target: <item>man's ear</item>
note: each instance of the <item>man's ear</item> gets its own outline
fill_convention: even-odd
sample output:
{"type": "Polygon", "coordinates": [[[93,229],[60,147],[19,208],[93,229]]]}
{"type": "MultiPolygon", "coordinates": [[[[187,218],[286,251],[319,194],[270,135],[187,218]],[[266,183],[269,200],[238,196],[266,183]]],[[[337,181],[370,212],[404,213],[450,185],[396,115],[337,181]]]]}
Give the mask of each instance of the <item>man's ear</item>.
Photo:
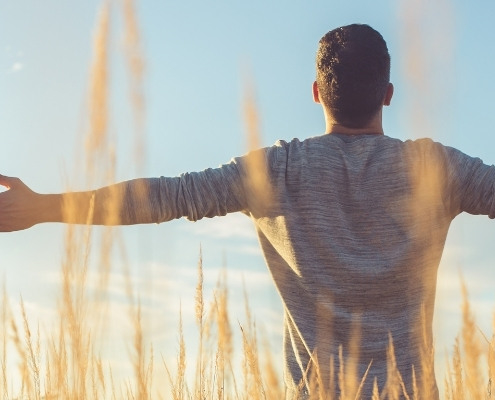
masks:
{"type": "Polygon", "coordinates": [[[394,87],[392,83],[389,83],[387,87],[387,89],[384,100],[383,104],[384,106],[388,106],[391,104],[391,100],[393,96],[394,91],[394,87]]]}
{"type": "Polygon", "coordinates": [[[321,103],[319,96],[319,92],[317,83],[318,82],[314,81],[312,86],[312,90],[313,98],[314,102],[319,103],[321,103]]]}

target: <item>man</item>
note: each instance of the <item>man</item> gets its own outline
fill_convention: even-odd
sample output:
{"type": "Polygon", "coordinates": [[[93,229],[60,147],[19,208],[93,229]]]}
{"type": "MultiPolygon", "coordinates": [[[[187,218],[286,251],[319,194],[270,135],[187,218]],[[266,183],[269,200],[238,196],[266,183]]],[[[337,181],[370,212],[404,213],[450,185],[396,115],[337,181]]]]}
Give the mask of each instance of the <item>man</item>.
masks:
{"type": "Polygon", "coordinates": [[[285,312],[284,333],[284,360],[288,399],[298,399],[323,393],[360,391],[362,398],[369,398],[375,385],[384,397],[394,398],[419,391],[420,398],[439,398],[432,367],[432,324],[437,270],[450,222],[462,211],[495,217],[495,169],[456,150],[426,139],[405,142],[385,136],[382,125],[382,108],[390,104],[393,93],[390,77],[390,57],[383,37],[367,25],[349,25],[330,31],[320,41],[316,59],[317,77],[313,85],[313,99],[322,105],[326,123],[326,134],[304,140],[280,141],[275,145],[235,159],[221,167],[171,178],[138,179],[88,192],[43,195],[33,192],[18,179],[0,176],[0,184],[11,189],[0,195],[0,231],[24,229],[41,222],[118,225],[161,222],[184,216],[193,220],[241,211],[253,218],[267,264],[282,299],[285,312]],[[343,367],[347,378],[344,384],[336,378],[343,367]],[[261,172],[262,179],[253,179],[255,169],[261,172]]]}

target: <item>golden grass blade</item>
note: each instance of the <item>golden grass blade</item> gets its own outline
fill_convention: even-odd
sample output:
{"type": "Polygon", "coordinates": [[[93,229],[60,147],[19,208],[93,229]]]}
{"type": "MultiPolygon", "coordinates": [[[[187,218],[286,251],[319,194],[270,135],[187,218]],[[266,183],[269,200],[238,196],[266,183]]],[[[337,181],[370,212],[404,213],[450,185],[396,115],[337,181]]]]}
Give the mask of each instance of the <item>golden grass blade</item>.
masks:
{"type": "Polygon", "coordinates": [[[186,347],[184,337],[182,317],[182,306],[180,310],[179,325],[179,353],[177,357],[177,361],[176,365],[177,369],[175,379],[173,378],[172,373],[163,357],[162,358],[162,362],[164,365],[166,371],[167,377],[171,387],[171,395],[173,400],[184,400],[186,397],[187,389],[187,385],[185,380],[186,368],[186,347]]]}
{"type": "MultiPolygon", "coordinates": [[[[488,386],[488,396],[491,400],[495,395],[495,386],[494,388],[495,382],[495,333],[492,334],[491,339],[489,343],[488,352],[488,377],[489,381],[488,386]]],[[[495,332],[495,315],[494,313],[492,323],[492,327],[493,332],[495,332]]]]}
{"type": "Polygon", "coordinates": [[[224,268],[221,274],[217,286],[215,300],[216,307],[217,327],[218,334],[217,341],[217,368],[218,374],[217,395],[219,399],[223,398],[223,395],[229,383],[227,380],[228,376],[226,374],[226,366],[230,365],[233,350],[232,345],[232,331],[230,325],[228,314],[228,293],[226,279],[226,272],[224,268]]]}
{"type": "MultiPolygon", "coordinates": [[[[346,359],[346,366],[345,383],[347,397],[351,400],[356,399],[358,389],[360,386],[358,374],[358,366],[357,361],[360,357],[361,333],[361,315],[354,315],[351,327],[349,342],[349,356],[347,361],[346,359]]],[[[361,378],[361,384],[365,383],[366,375],[361,378]]]]}
{"type": "Polygon", "coordinates": [[[357,388],[355,395],[354,400],[358,400],[362,398],[363,395],[362,390],[364,386],[366,379],[368,375],[373,362],[373,359],[369,364],[362,378],[358,387],[357,388]]]}
{"type": "Polygon", "coordinates": [[[377,381],[376,377],[374,380],[373,387],[372,396],[372,400],[380,400],[380,396],[377,381]]]}
{"type": "Polygon", "coordinates": [[[455,380],[454,391],[452,396],[454,400],[458,400],[465,399],[465,395],[463,375],[462,362],[460,346],[459,342],[459,338],[456,338],[456,341],[454,347],[453,364],[455,380]]]}
{"type": "Polygon", "coordinates": [[[89,112],[89,128],[86,139],[87,166],[91,176],[92,176],[95,157],[102,154],[103,151],[107,149],[108,115],[108,59],[109,37],[110,9],[110,1],[104,1],[100,10],[97,27],[95,34],[93,47],[94,51],[89,92],[90,105],[89,112]]]}
{"type": "Polygon", "coordinates": [[[205,311],[204,304],[204,296],[203,291],[204,287],[203,264],[202,249],[201,244],[197,269],[198,281],[196,286],[195,301],[195,310],[196,320],[199,331],[199,346],[196,370],[196,377],[197,381],[195,385],[195,394],[200,397],[204,390],[203,386],[204,382],[205,367],[203,358],[204,354],[203,346],[204,340],[204,315],[205,311]]]}
{"type": "Polygon", "coordinates": [[[264,378],[267,399],[271,400],[275,400],[280,399],[284,397],[284,389],[279,377],[272,357],[271,350],[267,341],[265,339],[264,344],[264,354],[265,362],[263,371],[265,379],[264,378]]]}
{"type": "Polygon", "coordinates": [[[305,398],[309,393],[309,400],[319,400],[321,396],[325,395],[324,391],[323,378],[319,364],[318,354],[317,351],[314,351],[311,357],[309,364],[306,369],[304,376],[299,385],[298,390],[296,394],[295,393],[293,399],[305,398]]]}
{"type": "Polygon", "coordinates": [[[26,358],[25,362],[29,372],[28,377],[29,384],[28,389],[29,396],[37,399],[41,399],[40,374],[39,343],[39,327],[38,330],[38,336],[36,348],[33,347],[33,342],[30,328],[25,309],[24,303],[21,297],[20,307],[21,305],[21,312],[24,328],[25,345],[26,347],[25,354],[26,358]]]}
{"type": "Polygon", "coordinates": [[[182,311],[180,312],[179,333],[179,354],[177,368],[177,375],[175,387],[177,388],[175,390],[178,400],[183,400],[185,395],[185,387],[186,357],[186,348],[185,344],[183,327],[182,316],[182,311]]]}
{"type": "Polygon", "coordinates": [[[5,282],[3,282],[2,287],[2,295],[1,318],[2,326],[1,330],[2,350],[1,357],[1,362],[2,376],[0,390],[1,395],[5,398],[10,398],[9,394],[7,368],[7,351],[8,335],[7,330],[10,323],[11,314],[6,291],[5,282]]]}
{"type": "Polygon", "coordinates": [[[273,191],[269,181],[268,168],[264,152],[259,150],[261,146],[261,139],[259,127],[259,113],[256,105],[254,91],[254,85],[249,82],[246,86],[243,106],[249,154],[246,156],[248,173],[247,182],[253,196],[252,202],[255,209],[266,210],[274,201],[273,191]]]}
{"type": "MultiPolygon", "coordinates": [[[[421,309],[421,323],[422,327],[421,334],[421,349],[420,347],[421,355],[420,386],[420,398],[434,398],[436,395],[436,386],[434,366],[434,360],[435,348],[428,338],[426,318],[427,319],[425,307],[423,305],[421,309]]],[[[414,369],[414,376],[416,379],[416,372],[414,369]]]]}
{"type": "Polygon", "coordinates": [[[384,391],[381,396],[390,400],[399,400],[400,393],[401,389],[400,384],[400,373],[397,367],[394,348],[393,341],[391,334],[389,334],[389,344],[387,350],[387,380],[385,386],[384,391]]]}
{"type": "Polygon", "coordinates": [[[463,281],[461,283],[463,301],[462,306],[463,323],[462,328],[462,337],[465,360],[464,364],[465,368],[466,385],[469,393],[469,397],[474,400],[481,400],[484,396],[484,392],[482,378],[482,373],[480,369],[480,360],[482,353],[478,339],[478,330],[475,323],[474,317],[472,314],[469,303],[467,289],[463,281]]]}
{"type": "Polygon", "coordinates": [[[133,361],[137,390],[137,394],[136,398],[139,400],[143,400],[148,399],[148,390],[145,369],[146,371],[145,353],[143,333],[141,319],[141,307],[139,299],[137,305],[133,306],[131,310],[131,317],[133,321],[134,341],[134,363],[133,361]]]}
{"type": "Polygon", "coordinates": [[[413,394],[412,392],[413,398],[413,400],[418,400],[420,399],[419,388],[418,390],[416,371],[416,369],[413,365],[412,368],[412,386],[413,394]]]}
{"type": "Polygon", "coordinates": [[[244,362],[243,363],[243,373],[245,384],[244,395],[250,399],[257,400],[265,399],[265,392],[259,364],[260,358],[258,352],[258,346],[255,323],[252,318],[245,286],[244,287],[244,295],[245,309],[246,323],[244,327],[240,326],[242,337],[244,362]]]}
{"type": "Polygon", "coordinates": [[[345,374],[346,376],[345,367],[345,363],[343,355],[343,348],[341,344],[339,347],[339,369],[338,378],[340,393],[340,398],[344,400],[347,400],[347,396],[345,374]]]}
{"type": "Polygon", "coordinates": [[[436,123],[444,123],[443,119],[439,119],[438,115],[442,115],[443,108],[446,103],[445,101],[453,87],[449,78],[451,67],[454,63],[454,48],[455,38],[453,22],[455,21],[453,0],[440,0],[433,2],[426,0],[419,0],[413,1],[401,0],[398,5],[400,25],[399,37],[402,49],[400,63],[403,76],[407,85],[406,90],[409,117],[407,125],[411,127],[410,136],[415,137],[432,137],[436,131],[436,123]]]}
{"type": "Polygon", "coordinates": [[[20,359],[19,366],[20,375],[22,384],[20,394],[22,397],[25,393],[29,397],[32,392],[32,385],[29,373],[28,362],[28,356],[26,350],[22,344],[21,335],[14,320],[15,319],[10,319],[10,324],[12,332],[12,339],[20,359]]]}
{"type": "Polygon", "coordinates": [[[203,267],[202,248],[200,244],[200,246],[198,265],[197,270],[198,268],[198,281],[196,287],[195,303],[196,307],[196,321],[198,325],[200,332],[200,336],[202,333],[203,327],[204,309],[203,283],[204,285],[203,267]]]}
{"type": "Polygon", "coordinates": [[[130,97],[135,124],[134,135],[134,156],[136,164],[138,168],[138,173],[142,173],[146,156],[146,144],[145,129],[146,111],[144,89],[145,61],[137,15],[136,10],[136,4],[135,0],[122,0],[122,4],[124,19],[125,43],[125,50],[126,58],[130,79],[130,97]]]}

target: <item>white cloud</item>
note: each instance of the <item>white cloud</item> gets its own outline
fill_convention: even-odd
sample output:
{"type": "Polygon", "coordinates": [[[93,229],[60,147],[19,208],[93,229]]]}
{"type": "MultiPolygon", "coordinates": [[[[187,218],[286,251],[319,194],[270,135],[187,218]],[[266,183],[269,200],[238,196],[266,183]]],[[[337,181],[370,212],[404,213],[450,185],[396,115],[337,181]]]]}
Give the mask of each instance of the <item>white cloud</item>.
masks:
{"type": "Polygon", "coordinates": [[[21,71],[23,68],[24,70],[24,64],[20,62],[16,61],[18,62],[14,62],[10,69],[11,74],[12,73],[15,73],[21,71]]]}
{"type": "MultiPolygon", "coordinates": [[[[195,321],[195,300],[197,280],[197,268],[155,263],[141,265],[135,269],[138,273],[131,272],[129,278],[132,288],[134,298],[139,298],[143,319],[150,321],[152,325],[158,325],[162,330],[165,325],[178,322],[178,314],[181,309],[184,321],[195,321]]],[[[217,266],[203,269],[205,303],[207,307],[213,300],[215,290],[224,271],[229,298],[230,310],[234,318],[244,315],[244,286],[248,295],[248,300],[253,311],[259,321],[273,321],[273,315],[269,315],[271,304],[275,307],[279,307],[274,300],[277,296],[270,275],[266,269],[227,269],[217,266]]],[[[84,285],[91,307],[110,307],[114,315],[120,315],[121,323],[128,317],[129,308],[133,300],[128,297],[125,272],[115,269],[109,273],[107,286],[102,296],[95,299],[95,295],[101,290],[99,283],[101,279],[100,273],[90,268],[86,274],[86,281],[84,285]]],[[[60,287],[62,283],[60,274],[51,273],[47,280],[60,287]]],[[[274,312],[281,314],[281,310],[277,308],[274,312]]]]}
{"type": "Polygon", "coordinates": [[[22,62],[18,60],[22,58],[23,58],[24,54],[22,50],[17,50],[13,48],[9,45],[6,45],[4,48],[7,58],[11,64],[7,71],[9,73],[15,73],[19,72],[25,68],[25,64],[22,62]]]}
{"type": "Polygon", "coordinates": [[[232,238],[236,237],[241,238],[247,238],[256,240],[256,235],[254,225],[250,218],[240,213],[235,213],[222,217],[214,218],[210,219],[206,218],[197,223],[187,225],[186,229],[197,235],[207,235],[211,237],[222,238],[232,238]]]}

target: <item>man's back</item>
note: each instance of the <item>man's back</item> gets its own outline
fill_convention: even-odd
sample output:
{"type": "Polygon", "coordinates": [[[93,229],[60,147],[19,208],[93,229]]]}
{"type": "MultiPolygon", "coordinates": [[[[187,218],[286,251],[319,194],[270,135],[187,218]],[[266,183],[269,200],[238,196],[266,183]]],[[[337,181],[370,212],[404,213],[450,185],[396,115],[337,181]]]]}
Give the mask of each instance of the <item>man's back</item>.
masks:
{"type": "MultiPolygon", "coordinates": [[[[332,355],[336,372],[339,368],[339,346],[343,346],[344,359],[358,360],[358,377],[362,377],[371,362],[370,369],[364,390],[370,394],[375,375],[382,390],[387,377],[387,349],[390,337],[394,343],[397,365],[408,391],[412,390],[412,365],[419,380],[422,362],[431,365],[432,322],[437,270],[450,222],[461,210],[494,215],[493,197],[473,199],[463,195],[471,184],[473,190],[486,191],[485,182],[493,186],[495,171],[457,151],[428,140],[404,142],[381,135],[347,135],[331,134],[288,143],[282,142],[267,151],[269,172],[275,195],[274,205],[269,211],[254,216],[264,254],[286,310],[285,333],[285,360],[289,387],[295,387],[302,380],[310,364],[311,354],[317,352],[319,372],[327,379],[332,355]]],[[[434,383],[433,368],[426,372],[434,383]]]]}

